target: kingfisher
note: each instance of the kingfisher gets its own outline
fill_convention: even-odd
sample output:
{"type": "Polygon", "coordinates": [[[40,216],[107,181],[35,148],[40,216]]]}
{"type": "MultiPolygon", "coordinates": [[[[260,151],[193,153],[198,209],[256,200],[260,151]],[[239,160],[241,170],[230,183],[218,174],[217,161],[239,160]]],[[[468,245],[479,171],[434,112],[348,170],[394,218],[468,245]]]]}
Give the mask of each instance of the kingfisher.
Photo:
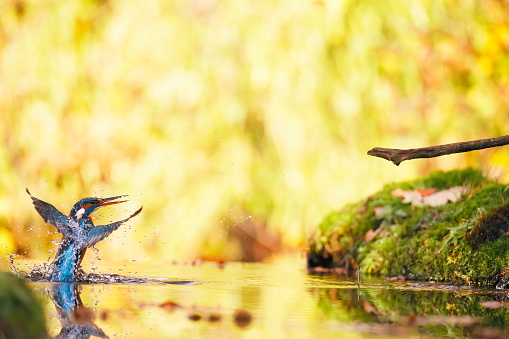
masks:
{"type": "Polygon", "coordinates": [[[126,197],[126,195],[104,198],[89,197],[79,200],[72,208],[68,217],[62,213],[52,205],[36,198],[26,189],[27,192],[30,196],[37,211],[45,221],[55,227],[62,235],[62,239],[57,249],[55,258],[51,264],[48,280],[55,282],[75,282],[79,273],[81,268],[81,263],[85,255],[87,249],[93,246],[108,236],[126,222],[140,213],[143,207],[141,207],[129,217],[119,221],[106,225],[101,225],[95,226],[91,218],[91,214],[98,209],[105,206],[126,202],[128,200],[117,200],[126,197]]]}

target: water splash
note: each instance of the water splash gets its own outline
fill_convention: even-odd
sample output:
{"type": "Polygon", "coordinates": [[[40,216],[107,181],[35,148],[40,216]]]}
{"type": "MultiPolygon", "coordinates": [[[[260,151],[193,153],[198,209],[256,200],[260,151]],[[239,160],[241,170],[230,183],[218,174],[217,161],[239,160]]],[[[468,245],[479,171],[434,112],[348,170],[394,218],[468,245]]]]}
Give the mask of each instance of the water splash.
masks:
{"type": "MultiPolygon", "coordinates": [[[[151,277],[143,277],[127,276],[116,274],[109,274],[87,273],[79,267],[77,274],[75,283],[90,284],[165,284],[192,285],[200,283],[200,281],[188,280],[179,280],[171,278],[151,277]]],[[[34,264],[30,270],[26,271],[16,266],[14,256],[11,254],[9,258],[11,272],[17,276],[32,282],[51,282],[50,276],[52,269],[52,265],[48,263],[34,264]]]]}
{"type": "Polygon", "coordinates": [[[50,273],[50,264],[45,263],[39,265],[34,263],[34,267],[29,271],[26,271],[19,268],[15,264],[14,254],[9,255],[10,268],[12,273],[17,276],[26,280],[37,282],[35,281],[48,281],[47,279],[50,273]]]}

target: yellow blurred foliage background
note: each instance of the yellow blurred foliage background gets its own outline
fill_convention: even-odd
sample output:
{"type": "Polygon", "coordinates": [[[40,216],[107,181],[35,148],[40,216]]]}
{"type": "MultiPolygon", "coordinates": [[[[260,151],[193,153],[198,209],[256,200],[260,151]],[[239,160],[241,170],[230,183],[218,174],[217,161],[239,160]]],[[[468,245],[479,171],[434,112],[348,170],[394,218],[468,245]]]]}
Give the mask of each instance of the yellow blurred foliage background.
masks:
{"type": "Polygon", "coordinates": [[[0,2],[0,176],[0,255],[13,251],[28,257],[45,258],[59,236],[52,227],[43,223],[24,190],[68,213],[74,202],[86,196],[130,195],[130,202],[121,207],[108,207],[98,212],[98,224],[123,218],[143,204],[144,212],[98,245],[100,258],[115,260],[184,260],[197,259],[258,261],[304,249],[308,236],[326,213],[377,190],[386,182],[412,178],[436,170],[471,166],[481,168],[490,176],[508,181],[509,149],[502,148],[405,163],[398,167],[384,160],[368,157],[365,152],[372,147],[412,148],[509,134],[509,4],[504,1],[374,1],[370,0],[236,1],[195,0],[181,1],[97,0],[93,1],[7,0],[0,2]]]}

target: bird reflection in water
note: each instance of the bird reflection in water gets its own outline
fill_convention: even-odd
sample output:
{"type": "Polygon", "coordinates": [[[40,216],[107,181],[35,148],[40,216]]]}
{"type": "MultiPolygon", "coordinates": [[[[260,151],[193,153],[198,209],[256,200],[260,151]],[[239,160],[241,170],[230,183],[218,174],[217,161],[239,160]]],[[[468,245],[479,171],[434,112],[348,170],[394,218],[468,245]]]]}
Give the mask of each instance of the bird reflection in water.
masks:
{"type": "Polygon", "coordinates": [[[80,297],[79,284],[75,283],[56,283],[51,287],[50,295],[56,308],[62,329],[56,338],[89,338],[92,336],[102,338],[109,338],[98,326],[93,323],[94,313],[91,309],[85,307],[80,297]]]}

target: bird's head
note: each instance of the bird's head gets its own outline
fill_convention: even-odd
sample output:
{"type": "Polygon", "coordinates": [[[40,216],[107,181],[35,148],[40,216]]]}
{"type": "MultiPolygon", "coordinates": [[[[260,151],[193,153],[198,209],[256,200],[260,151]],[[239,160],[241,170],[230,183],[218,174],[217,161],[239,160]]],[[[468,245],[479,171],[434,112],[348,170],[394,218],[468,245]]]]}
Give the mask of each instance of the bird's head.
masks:
{"type": "Polygon", "coordinates": [[[118,196],[106,198],[96,198],[94,197],[84,198],[78,201],[72,208],[70,213],[70,217],[76,219],[74,220],[79,220],[84,218],[88,218],[91,214],[93,212],[101,207],[122,203],[127,201],[126,200],[116,201],[115,200],[125,197],[127,195],[121,195],[123,196],[118,196]]]}

